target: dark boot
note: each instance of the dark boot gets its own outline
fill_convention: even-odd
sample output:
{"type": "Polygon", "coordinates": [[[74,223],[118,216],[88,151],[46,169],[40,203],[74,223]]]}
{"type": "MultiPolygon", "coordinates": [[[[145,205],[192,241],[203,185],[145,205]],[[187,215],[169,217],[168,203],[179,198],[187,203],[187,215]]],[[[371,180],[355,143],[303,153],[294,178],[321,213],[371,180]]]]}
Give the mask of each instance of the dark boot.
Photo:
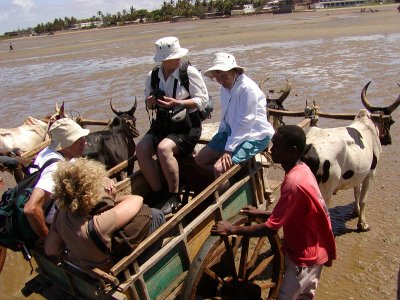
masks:
{"type": "Polygon", "coordinates": [[[182,202],[181,204],[180,198],[177,193],[171,193],[169,198],[160,209],[163,213],[165,215],[167,215],[171,213],[175,213],[177,211],[182,207],[182,202]]]}
{"type": "Polygon", "coordinates": [[[155,207],[159,205],[159,203],[162,203],[167,197],[166,192],[163,190],[159,190],[151,193],[146,197],[144,199],[144,203],[148,205],[150,207],[155,207]]]}

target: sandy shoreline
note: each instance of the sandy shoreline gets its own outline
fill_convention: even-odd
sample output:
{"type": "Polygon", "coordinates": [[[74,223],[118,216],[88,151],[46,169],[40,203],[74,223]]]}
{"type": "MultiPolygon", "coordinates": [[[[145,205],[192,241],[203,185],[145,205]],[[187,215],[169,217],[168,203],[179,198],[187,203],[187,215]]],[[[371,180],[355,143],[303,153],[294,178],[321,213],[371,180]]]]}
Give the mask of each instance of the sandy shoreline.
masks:
{"type": "MultiPolygon", "coordinates": [[[[112,117],[109,106],[111,96],[118,109],[130,108],[134,94],[138,97],[138,125],[143,133],[148,127],[148,119],[142,103],[143,83],[148,71],[152,69],[153,42],[161,36],[176,35],[181,39],[181,44],[190,48],[189,59],[203,70],[209,66],[214,52],[222,50],[234,52],[239,63],[245,65],[247,74],[258,81],[264,79],[267,74],[286,74],[292,82],[292,91],[285,104],[288,109],[299,110],[304,108],[305,99],[317,101],[323,111],[332,112],[354,112],[360,108],[359,94],[363,85],[370,80],[374,80],[367,94],[375,105],[387,105],[396,99],[400,91],[396,84],[400,78],[398,56],[400,16],[396,9],[398,4],[373,6],[380,11],[360,13],[360,8],[273,15],[263,15],[172,23],[136,25],[15,40],[15,53],[8,53],[8,41],[0,41],[0,80],[4,87],[0,96],[2,102],[0,126],[6,128],[18,126],[27,115],[41,117],[52,111],[55,101],[66,100],[67,110],[77,110],[85,118],[104,119],[112,117]]],[[[398,189],[400,146],[400,109],[392,113],[396,122],[392,127],[393,145],[384,147],[376,179],[371,188],[367,208],[367,219],[373,230],[366,233],[355,233],[356,221],[348,218],[352,196],[352,191],[341,192],[331,201],[332,213],[338,215],[337,225],[345,232],[336,238],[338,249],[338,259],[331,268],[326,268],[323,272],[316,299],[389,299],[395,299],[399,289],[400,235],[398,189]]],[[[0,288],[7,298],[24,299],[19,291],[29,276],[29,266],[16,255],[9,255],[3,272],[0,276],[0,288]]],[[[207,81],[210,92],[216,99],[216,109],[212,121],[219,120],[218,87],[207,81]]],[[[321,126],[335,126],[338,122],[321,120],[321,126]]],[[[286,119],[289,124],[301,121],[286,119]]],[[[42,299],[35,295],[29,299],[42,299]]]]}

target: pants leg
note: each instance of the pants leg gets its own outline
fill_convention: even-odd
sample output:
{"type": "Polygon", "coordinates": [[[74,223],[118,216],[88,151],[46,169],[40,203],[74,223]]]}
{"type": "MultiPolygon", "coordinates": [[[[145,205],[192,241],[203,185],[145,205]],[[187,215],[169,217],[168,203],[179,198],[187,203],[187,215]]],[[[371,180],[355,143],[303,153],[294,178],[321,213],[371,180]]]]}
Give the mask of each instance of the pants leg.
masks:
{"type": "Polygon", "coordinates": [[[280,288],[278,299],[281,300],[304,300],[313,299],[315,295],[319,279],[322,271],[323,265],[316,265],[308,267],[301,267],[297,266],[287,257],[285,257],[285,271],[281,289],[280,288]]]}
{"type": "MultiPolygon", "coordinates": [[[[153,208],[151,208],[152,214],[152,220],[150,228],[148,234],[148,236],[152,234],[155,230],[165,223],[165,219],[164,215],[160,210],[153,208]]],[[[161,248],[163,240],[162,238],[161,238],[157,241],[143,252],[143,253],[138,259],[139,264],[143,264],[145,262],[161,248]]]]}

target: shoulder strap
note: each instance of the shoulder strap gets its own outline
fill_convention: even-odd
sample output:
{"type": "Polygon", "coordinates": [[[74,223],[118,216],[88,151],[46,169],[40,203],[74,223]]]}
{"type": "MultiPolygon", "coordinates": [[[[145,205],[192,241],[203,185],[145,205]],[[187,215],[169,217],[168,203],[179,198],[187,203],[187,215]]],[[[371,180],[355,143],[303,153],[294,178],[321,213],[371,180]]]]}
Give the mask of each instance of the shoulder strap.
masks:
{"type": "Polygon", "coordinates": [[[109,250],[104,244],[100,238],[95,228],[93,218],[89,218],[91,219],[88,222],[88,234],[89,236],[99,249],[103,252],[107,254],[111,254],[109,250]]]}
{"type": "Polygon", "coordinates": [[[189,65],[191,65],[192,64],[188,61],[182,63],[179,69],[179,75],[181,83],[181,84],[189,93],[190,95],[189,86],[189,79],[187,70],[189,65]]]}
{"type": "Polygon", "coordinates": [[[159,68],[160,67],[158,64],[157,66],[153,68],[151,75],[151,86],[153,90],[159,88],[159,84],[160,80],[158,76],[159,68]]]}
{"type": "Polygon", "coordinates": [[[58,158],[52,158],[50,159],[44,163],[42,167],[41,168],[40,167],[38,171],[41,172],[46,168],[56,162],[60,161],[62,159],[58,158]]]}

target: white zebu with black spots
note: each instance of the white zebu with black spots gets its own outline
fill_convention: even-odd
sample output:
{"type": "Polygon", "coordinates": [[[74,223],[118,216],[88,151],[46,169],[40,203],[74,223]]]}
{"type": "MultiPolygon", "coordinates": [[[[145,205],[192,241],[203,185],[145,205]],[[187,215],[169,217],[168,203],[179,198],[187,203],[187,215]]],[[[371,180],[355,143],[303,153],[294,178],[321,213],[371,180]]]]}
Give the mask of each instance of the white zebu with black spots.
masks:
{"type": "Polygon", "coordinates": [[[367,224],[365,216],[365,208],[369,187],[375,175],[377,166],[382,150],[381,145],[391,144],[390,127],[394,122],[389,115],[400,105],[400,97],[391,105],[387,107],[375,107],[370,105],[366,97],[366,91],[370,82],[362,89],[361,98],[366,109],[361,109],[351,124],[347,127],[343,127],[322,129],[314,127],[310,129],[307,135],[307,147],[304,155],[303,160],[311,169],[316,177],[323,196],[328,206],[332,196],[338,191],[353,188],[355,200],[354,214],[358,216],[357,228],[362,231],[369,231],[371,227],[367,224]],[[382,118],[376,117],[372,118],[370,113],[376,114],[380,114],[382,118]]]}

